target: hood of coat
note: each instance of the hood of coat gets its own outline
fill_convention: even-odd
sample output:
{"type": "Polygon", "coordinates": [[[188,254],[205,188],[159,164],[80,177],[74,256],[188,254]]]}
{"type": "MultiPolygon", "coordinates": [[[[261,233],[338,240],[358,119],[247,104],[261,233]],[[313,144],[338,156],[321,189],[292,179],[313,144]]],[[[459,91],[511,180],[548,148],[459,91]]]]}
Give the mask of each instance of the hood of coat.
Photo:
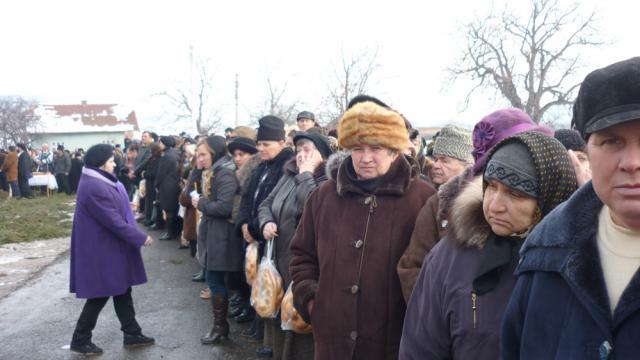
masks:
{"type": "Polygon", "coordinates": [[[238,180],[240,187],[244,189],[250,180],[253,172],[261,163],[262,161],[258,153],[254,153],[236,172],[236,176],[238,180]]]}
{"type": "Polygon", "coordinates": [[[442,224],[442,221],[448,220],[450,211],[454,201],[469,182],[473,180],[473,167],[469,165],[463,172],[463,173],[451,179],[446,183],[441,185],[437,194],[438,198],[438,208],[436,216],[438,224],[442,224]]]}
{"type": "MultiPolygon", "coordinates": [[[[296,157],[293,157],[285,163],[284,168],[284,173],[292,177],[298,175],[298,170],[297,166],[296,157]]],[[[325,177],[325,168],[327,161],[323,160],[316,168],[312,174],[315,179],[319,179],[325,177]]]]}
{"type": "Polygon", "coordinates": [[[214,171],[218,171],[221,169],[227,169],[233,171],[236,169],[235,163],[234,163],[232,158],[228,155],[226,155],[214,162],[213,167],[212,167],[214,171]]]}
{"type": "Polygon", "coordinates": [[[465,186],[453,202],[449,219],[450,221],[451,230],[461,246],[466,247],[477,247],[481,249],[485,244],[491,234],[491,228],[485,219],[482,206],[483,196],[483,181],[482,176],[478,176],[465,186]]]}
{"type": "MultiPolygon", "coordinates": [[[[405,193],[413,181],[419,178],[420,170],[418,163],[414,158],[404,155],[397,158],[392,164],[388,171],[383,177],[382,181],[379,186],[375,189],[374,195],[393,195],[400,196],[405,193]]],[[[351,156],[347,156],[342,162],[338,169],[336,180],[336,187],[337,193],[341,196],[347,193],[365,194],[364,192],[351,178],[348,167],[351,166],[351,156]]]]}
{"type": "Polygon", "coordinates": [[[327,179],[331,180],[336,181],[339,168],[343,161],[350,156],[350,151],[346,151],[342,150],[337,152],[333,154],[327,159],[325,168],[325,172],[327,179]]]}

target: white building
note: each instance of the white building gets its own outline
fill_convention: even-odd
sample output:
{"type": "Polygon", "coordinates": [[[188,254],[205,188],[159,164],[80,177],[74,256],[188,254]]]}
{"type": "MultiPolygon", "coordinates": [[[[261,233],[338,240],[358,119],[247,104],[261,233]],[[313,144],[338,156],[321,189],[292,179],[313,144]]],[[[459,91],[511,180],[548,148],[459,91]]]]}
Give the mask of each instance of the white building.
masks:
{"type": "Polygon", "coordinates": [[[30,131],[32,141],[30,145],[35,148],[39,148],[43,144],[48,144],[51,149],[55,149],[60,144],[72,151],[78,148],[86,149],[97,143],[122,144],[124,140],[124,135],[126,131],[139,132],[138,122],[134,111],[115,104],[89,104],[83,100],[80,104],[70,105],[40,105],[33,111],[40,119],[38,125],[30,131]]]}

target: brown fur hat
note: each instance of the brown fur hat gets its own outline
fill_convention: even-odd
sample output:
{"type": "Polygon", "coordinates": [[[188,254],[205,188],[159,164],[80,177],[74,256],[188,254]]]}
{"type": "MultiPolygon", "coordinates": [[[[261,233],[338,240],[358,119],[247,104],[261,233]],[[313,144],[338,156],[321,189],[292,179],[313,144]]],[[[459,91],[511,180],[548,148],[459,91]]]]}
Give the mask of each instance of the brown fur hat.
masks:
{"type": "Polygon", "coordinates": [[[408,147],[408,132],[402,117],[398,112],[381,106],[370,101],[366,101],[356,104],[345,112],[340,120],[338,127],[338,139],[339,143],[342,148],[349,149],[360,144],[378,145],[392,149],[402,151],[408,147]]]}
{"type": "Polygon", "coordinates": [[[254,141],[256,141],[256,136],[257,138],[256,132],[253,128],[246,126],[237,126],[233,131],[235,136],[238,137],[243,137],[248,138],[254,141]]]}

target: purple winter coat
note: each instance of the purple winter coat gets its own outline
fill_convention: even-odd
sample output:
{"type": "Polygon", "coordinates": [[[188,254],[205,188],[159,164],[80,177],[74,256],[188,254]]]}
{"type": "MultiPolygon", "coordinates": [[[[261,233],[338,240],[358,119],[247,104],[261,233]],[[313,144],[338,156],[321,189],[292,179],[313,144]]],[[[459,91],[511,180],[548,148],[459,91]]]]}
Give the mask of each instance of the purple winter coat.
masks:
{"type": "Polygon", "coordinates": [[[70,283],[70,292],[75,293],[78,298],[93,298],[113,296],[125,293],[129,287],[147,282],[147,279],[140,249],[147,237],[138,227],[131,211],[127,193],[123,185],[113,176],[95,169],[83,167],[77,193],[71,240],[70,283]]]}

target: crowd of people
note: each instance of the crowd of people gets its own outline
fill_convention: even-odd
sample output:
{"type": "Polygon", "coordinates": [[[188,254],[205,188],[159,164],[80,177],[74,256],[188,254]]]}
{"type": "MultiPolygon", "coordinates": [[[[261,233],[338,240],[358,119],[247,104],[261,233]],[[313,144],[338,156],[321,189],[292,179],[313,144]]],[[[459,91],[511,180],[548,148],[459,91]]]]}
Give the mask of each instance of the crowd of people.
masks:
{"type": "MultiPolygon", "coordinates": [[[[84,150],[80,148],[72,153],[62,145],[58,145],[55,152],[50,152],[48,144],[43,144],[40,150],[27,147],[24,143],[9,146],[7,150],[0,148],[0,190],[7,192],[13,199],[30,199],[34,197],[28,181],[35,174],[50,174],[55,176],[58,192],[70,195],[76,192],[83,165],[84,150]]],[[[41,185],[42,191],[47,187],[41,185]]]]}
{"type": "MultiPolygon", "coordinates": [[[[139,248],[153,242],[132,219],[151,229],[167,229],[158,240],[174,240],[179,248],[189,249],[203,270],[191,277],[208,285],[199,296],[211,303],[211,330],[200,339],[202,344],[217,346],[229,342],[230,321],[247,324],[241,335],[256,343],[256,357],[280,359],[533,359],[634,358],[640,351],[637,341],[640,281],[640,107],[640,58],[634,58],[591,72],[582,84],[573,109],[572,129],[554,130],[536,123],[520,109],[500,109],[485,116],[470,129],[453,125],[444,125],[429,146],[401,113],[374,96],[360,95],[352,99],[334,130],[321,128],[310,111],[298,114],[298,130],[287,133],[282,119],[271,115],[260,118],[257,130],[244,126],[228,129],[225,136],[161,136],[145,131],[139,142],[126,138],[123,150],[98,144],[87,151],[80,181],[72,239],[71,291],[87,299],[74,332],[71,349],[89,355],[103,352],[90,338],[99,313],[111,295],[128,345],[152,345],[156,340],[143,335],[135,317],[130,287],[147,281],[139,248]],[[292,312],[301,319],[294,327],[285,315],[292,312]],[[292,297],[292,311],[282,298],[292,297]]],[[[12,187],[21,182],[6,170],[27,151],[22,147],[6,156],[2,167],[12,187]]],[[[57,174],[66,174],[65,160],[49,160],[44,148],[37,161],[38,166],[53,166],[57,174]]]]}

